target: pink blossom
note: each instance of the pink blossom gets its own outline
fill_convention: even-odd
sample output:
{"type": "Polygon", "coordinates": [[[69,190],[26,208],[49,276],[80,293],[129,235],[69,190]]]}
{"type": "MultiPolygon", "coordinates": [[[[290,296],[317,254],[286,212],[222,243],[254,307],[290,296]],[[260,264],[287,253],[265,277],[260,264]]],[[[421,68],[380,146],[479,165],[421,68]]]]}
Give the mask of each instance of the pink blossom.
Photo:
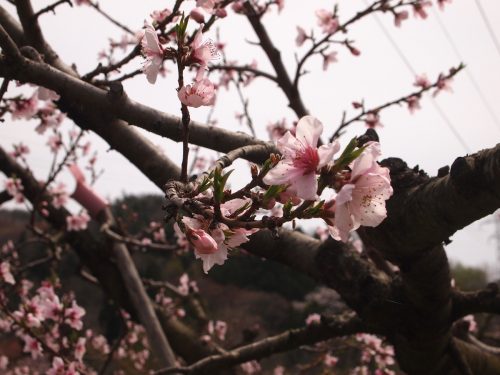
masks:
{"type": "Polygon", "coordinates": [[[195,248],[196,251],[200,254],[212,254],[217,252],[218,248],[217,244],[213,238],[207,233],[202,229],[191,229],[187,226],[187,237],[195,248]]]}
{"type": "Polygon", "coordinates": [[[430,1],[420,0],[420,1],[414,4],[413,3],[414,16],[418,18],[425,19],[429,16],[428,15],[425,8],[428,7],[432,6],[432,2],[430,1]]]}
{"type": "Polygon", "coordinates": [[[444,8],[447,3],[450,4],[452,3],[452,0],[437,0],[439,8],[441,9],[439,10],[444,10],[444,8]]]}
{"type": "Polygon", "coordinates": [[[275,0],[275,4],[276,4],[278,8],[278,12],[281,12],[284,8],[285,3],[283,2],[286,0],[275,0]]]}
{"type": "Polygon", "coordinates": [[[255,374],[261,371],[261,367],[259,363],[257,361],[253,360],[253,361],[246,362],[240,365],[240,367],[245,374],[255,374]]]}
{"type": "Polygon", "coordinates": [[[71,327],[77,330],[81,330],[83,326],[83,323],[81,319],[85,314],[85,310],[81,307],[77,305],[76,301],[72,301],[72,303],[71,307],[66,309],[65,312],[65,323],[66,323],[71,327]]]}
{"type": "Polygon", "coordinates": [[[319,324],[321,321],[321,317],[319,314],[315,313],[311,314],[306,318],[306,325],[319,324]]]}
{"type": "Polygon", "coordinates": [[[473,315],[468,315],[461,319],[464,321],[468,322],[469,326],[468,330],[470,331],[468,332],[475,332],[477,329],[477,324],[473,315]]]}
{"type": "Polygon", "coordinates": [[[8,366],[9,362],[8,356],[2,355],[0,357],[0,370],[6,370],[8,366]]]}
{"type": "Polygon", "coordinates": [[[297,36],[295,41],[297,46],[299,47],[302,46],[307,39],[308,38],[306,33],[304,29],[302,27],[298,26],[296,26],[298,35],[297,36]]]}
{"type": "Polygon", "coordinates": [[[215,100],[215,88],[212,82],[206,78],[188,85],[184,86],[179,90],[178,95],[181,102],[186,105],[192,107],[197,108],[201,106],[210,106],[214,104],[215,100]]]}
{"type": "Polygon", "coordinates": [[[52,366],[51,368],[47,370],[47,375],[64,375],[65,373],[65,365],[63,359],[59,357],[54,357],[53,359],[52,366]]]}
{"type": "Polygon", "coordinates": [[[324,9],[320,9],[315,12],[315,13],[318,19],[318,25],[322,28],[324,33],[331,34],[335,32],[338,28],[339,26],[339,22],[337,17],[334,17],[334,14],[324,9]]]}
{"type": "Polygon", "coordinates": [[[90,0],[75,0],[76,4],[79,5],[90,5],[90,0]]]}
{"type": "Polygon", "coordinates": [[[270,140],[275,141],[282,137],[286,134],[286,132],[290,130],[286,123],[286,120],[283,118],[282,120],[268,124],[266,128],[268,132],[270,140]]]}
{"type": "Polygon", "coordinates": [[[192,49],[190,57],[193,62],[199,64],[200,66],[201,73],[199,72],[196,80],[199,81],[202,77],[204,69],[208,66],[208,62],[219,58],[219,54],[216,46],[210,39],[203,41],[203,29],[204,25],[202,24],[199,28],[191,44],[191,49],[192,49]]]}
{"type": "Polygon", "coordinates": [[[273,371],[273,375],[285,375],[285,368],[282,366],[278,366],[276,367],[275,367],[273,371]]]}
{"type": "Polygon", "coordinates": [[[322,122],[311,116],[305,116],[299,120],[296,129],[296,137],[289,132],[277,141],[277,146],[283,156],[279,162],[264,178],[265,183],[271,185],[289,184],[291,188],[299,198],[310,200],[316,199],[316,194],[318,186],[316,174],[317,170],[329,163],[340,147],[337,141],[317,147],[318,141],[323,129],[322,122]]]}
{"type": "Polygon", "coordinates": [[[0,278],[5,282],[13,285],[15,284],[15,280],[10,270],[10,264],[8,261],[4,261],[0,263],[0,278]]]}
{"type": "Polygon", "coordinates": [[[201,7],[202,8],[206,11],[210,13],[213,12],[214,9],[217,4],[217,0],[197,0],[196,5],[197,7],[201,7]]]}
{"type": "Polygon", "coordinates": [[[434,93],[433,94],[434,97],[438,95],[441,91],[444,91],[453,92],[453,90],[451,86],[451,78],[445,78],[443,74],[439,74],[438,80],[436,84],[436,89],[434,93]]]}
{"type": "Polygon", "coordinates": [[[385,201],[390,198],[393,192],[390,182],[389,169],[379,166],[376,160],[381,154],[380,149],[380,145],[376,142],[371,142],[363,152],[351,165],[351,176],[349,181],[340,190],[336,197],[334,227],[330,226],[330,233],[334,239],[346,242],[350,233],[360,227],[361,225],[373,227],[377,226],[386,218],[386,212],[385,201]]]}
{"type": "Polygon", "coordinates": [[[32,118],[37,112],[38,104],[38,100],[36,92],[28,99],[17,99],[10,102],[9,109],[13,120],[24,119],[28,120],[32,118]]]}
{"type": "Polygon", "coordinates": [[[47,102],[45,106],[38,111],[38,115],[41,121],[41,122],[35,129],[37,133],[42,134],[49,128],[57,128],[61,124],[65,117],[65,115],[56,109],[56,108],[52,102],[47,102]]]}
{"type": "Polygon", "coordinates": [[[337,52],[333,51],[326,55],[323,55],[323,70],[325,71],[327,70],[330,63],[334,63],[338,61],[337,58],[337,52]]]}
{"type": "Polygon", "coordinates": [[[63,144],[61,136],[59,133],[57,133],[49,137],[47,144],[52,152],[54,153],[58,151],[63,144]]]}
{"type": "Polygon", "coordinates": [[[173,12],[169,9],[165,9],[161,10],[156,10],[152,12],[150,16],[154,22],[155,21],[156,23],[160,23],[164,21],[166,17],[170,16],[172,13],[173,12]]]}
{"type": "Polygon", "coordinates": [[[205,22],[205,18],[203,13],[202,12],[202,8],[196,7],[191,10],[190,15],[191,19],[201,24],[205,22]]]}
{"type": "Polygon", "coordinates": [[[366,126],[370,128],[383,127],[383,125],[380,121],[380,117],[379,117],[378,113],[373,112],[369,112],[364,119],[366,126]]]}
{"type": "MultiPolygon", "coordinates": [[[[249,241],[248,236],[257,231],[256,229],[250,230],[239,228],[232,230],[222,223],[218,223],[215,227],[211,227],[211,222],[207,221],[202,216],[196,215],[193,218],[185,216],[181,219],[186,228],[186,236],[195,248],[195,258],[202,259],[204,272],[207,273],[215,264],[222,265],[227,258],[228,253],[228,249],[236,248],[242,244],[249,241]],[[198,236],[204,235],[203,243],[193,243],[189,233],[191,231],[196,231],[198,236]],[[215,241],[215,249],[214,244],[211,240],[215,241]],[[206,244],[206,248],[201,246],[206,244]]],[[[221,211],[223,215],[229,216],[237,210],[247,204],[247,200],[241,199],[235,199],[221,204],[221,211]]],[[[177,228],[176,233],[181,232],[177,228]]]]}
{"type": "Polygon", "coordinates": [[[409,15],[407,11],[396,12],[395,15],[394,22],[396,27],[400,27],[403,21],[409,18],[409,15]]]}
{"type": "Polygon", "coordinates": [[[52,203],[55,208],[60,208],[64,206],[67,202],[69,198],[69,195],[66,190],[66,186],[64,183],[60,182],[54,187],[50,189],[50,193],[52,197],[52,203]]]}
{"type": "Polygon", "coordinates": [[[74,231],[85,230],[87,227],[87,225],[90,220],[90,218],[86,212],[83,212],[83,213],[76,215],[67,216],[66,220],[67,228],[68,231],[74,231]]]}
{"type": "Polygon", "coordinates": [[[406,100],[410,113],[413,114],[416,110],[421,109],[420,102],[420,97],[416,95],[413,95],[406,100]]]}
{"type": "Polygon", "coordinates": [[[338,358],[328,353],[324,356],[323,363],[326,367],[333,367],[337,364],[338,360],[338,358]]]}
{"type": "Polygon", "coordinates": [[[37,93],[38,91],[38,99],[45,101],[51,101],[58,100],[60,97],[55,91],[48,89],[44,87],[39,87],[37,93]]]}
{"type": "Polygon", "coordinates": [[[427,77],[427,76],[425,73],[421,75],[417,75],[415,81],[414,86],[419,87],[423,89],[425,89],[431,86],[431,84],[427,77]]]}
{"type": "Polygon", "coordinates": [[[215,15],[220,18],[224,18],[227,17],[227,13],[228,14],[226,9],[224,8],[217,8],[215,12],[215,15]]]}
{"type": "Polygon", "coordinates": [[[146,58],[143,68],[149,83],[154,84],[163,62],[164,50],[159,41],[156,31],[152,25],[146,24],[141,44],[142,48],[142,52],[146,58]]]}
{"type": "Polygon", "coordinates": [[[5,182],[5,188],[8,194],[9,193],[14,198],[16,202],[21,203],[24,201],[24,197],[23,192],[24,188],[20,179],[16,178],[8,178],[5,182]]]}
{"type": "Polygon", "coordinates": [[[17,158],[25,156],[23,155],[28,155],[30,151],[29,147],[20,142],[18,145],[13,145],[14,149],[14,150],[11,154],[12,157],[17,158]]]}
{"type": "Polygon", "coordinates": [[[39,341],[32,337],[28,335],[25,335],[22,337],[24,341],[24,346],[23,351],[29,353],[33,359],[35,359],[42,356],[43,350],[43,349],[39,341]]]}
{"type": "Polygon", "coordinates": [[[87,339],[85,337],[82,337],[78,338],[75,348],[74,354],[75,358],[78,362],[82,362],[84,356],[86,352],[86,343],[87,339]]]}

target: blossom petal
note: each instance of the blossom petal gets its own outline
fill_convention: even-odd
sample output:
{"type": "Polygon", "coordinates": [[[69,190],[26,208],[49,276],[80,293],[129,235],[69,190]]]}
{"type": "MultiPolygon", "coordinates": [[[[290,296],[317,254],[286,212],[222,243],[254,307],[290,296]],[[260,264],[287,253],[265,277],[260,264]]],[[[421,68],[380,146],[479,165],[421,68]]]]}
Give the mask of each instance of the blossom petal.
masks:
{"type": "Polygon", "coordinates": [[[356,186],[353,184],[345,184],[341,189],[335,198],[335,201],[337,206],[342,205],[352,200],[353,189],[354,190],[356,186]]]}
{"type": "Polygon", "coordinates": [[[323,125],[319,120],[312,116],[303,116],[299,121],[296,128],[296,136],[297,140],[303,144],[303,146],[310,146],[315,148],[317,146],[318,140],[323,130],[323,125]]]}
{"type": "Polygon", "coordinates": [[[288,183],[291,175],[290,172],[296,168],[283,159],[273,168],[267,173],[263,179],[264,183],[271,185],[278,185],[288,183]]]}
{"type": "Polygon", "coordinates": [[[351,180],[354,180],[365,173],[376,164],[376,159],[381,155],[380,146],[379,142],[370,142],[360,156],[353,162],[351,167],[352,171],[351,180]]]}
{"type": "Polygon", "coordinates": [[[219,246],[218,251],[212,254],[199,254],[195,252],[195,257],[198,259],[202,259],[204,272],[207,273],[215,264],[219,265],[223,265],[228,256],[227,247],[223,244],[219,246]]]}
{"type": "Polygon", "coordinates": [[[332,159],[334,154],[338,152],[340,148],[340,145],[338,141],[335,141],[331,143],[326,145],[323,145],[318,148],[318,152],[319,160],[318,168],[320,168],[324,166],[329,163],[332,159]]]}
{"type": "Polygon", "coordinates": [[[310,174],[300,175],[295,177],[291,182],[292,186],[296,191],[298,197],[307,200],[314,200],[317,198],[317,194],[316,194],[318,186],[317,178],[315,173],[308,173],[310,174]]]}

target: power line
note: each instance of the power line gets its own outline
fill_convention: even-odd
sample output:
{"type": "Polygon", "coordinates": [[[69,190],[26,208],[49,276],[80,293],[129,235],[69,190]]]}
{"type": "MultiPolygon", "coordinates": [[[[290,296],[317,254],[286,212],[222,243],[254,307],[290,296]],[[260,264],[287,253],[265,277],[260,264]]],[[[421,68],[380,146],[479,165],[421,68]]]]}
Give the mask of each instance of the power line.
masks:
{"type": "Polygon", "coordinates": [[[498,39],[486,14],[486,13],[479,0],[475,0],[477,6],[483,20],[487,28],[489,34],[494,44],[498,54],[499,54],[500,57],[500,43],[498,39]]]}
{"type": "MultiPolygon", "coordinates": [[[[468,153],[472,152],[470,148],[465,141],[444,111],[435,99],[431,97],[431,101],[433,106],[449,129],[455,137],[468,153]]],[[[410,72],[416,77],[417,73],[408,59],[395,41],[385,27],[377,15],[373,13],[373,17],[374,17],[379,27],[390,43],[396,51],[399,56],[410,72]]],[[[366,0],[363,1],[367,4],[366,0]]]]}
{"type": "MultiPolygon", "coordinates": [[[[478,83],[472,73],[470,69],[466,68],[465,72],[468,78],[472,84],[483,104],[493,121],[497,126],[500,130],[500,121],[496,115],[493,109],[487,100],[478,83]]],[[[465,62],[461,55],[458,48],[453,39],[451,35],[448,31],[439,14],[433,7],[432,9],[434,13],[436,19],[442,31],[455,54],[457,58],[462,62],[465,62]]]]}

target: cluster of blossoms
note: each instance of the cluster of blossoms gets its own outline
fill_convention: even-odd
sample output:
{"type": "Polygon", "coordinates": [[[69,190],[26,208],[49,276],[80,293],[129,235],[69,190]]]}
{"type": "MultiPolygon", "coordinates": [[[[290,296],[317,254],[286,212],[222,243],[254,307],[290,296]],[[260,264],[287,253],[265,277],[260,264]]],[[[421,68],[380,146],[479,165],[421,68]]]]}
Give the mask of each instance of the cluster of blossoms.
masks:
{"type": "MultiPolygon", "coordinates": [[[[142,49],[143,53],[146,57],[146,61],[144,65],[144,71],[149,82],[154,84],[165,58],[177,58],[179,62],[188,66],[192,64],[198,65],[198,71],[194,83],[180,87],[178,92],[178,96],[181,102],[186,105],[191,107],[210,106],[214,104],[215,98],[215,86],[208,78],[204,78],[204,73],[209,61],[218,58],[218,53],[214,44],[210,40],[203,42],[203,25],[201,25],[195,35],[187,53],[175,51],[173,48],[166,48],[161,44],[155,29],[152,25],[146,25],[142,42],[142,49]],[[179,52],[183,56],[178,56],[179,52]]],[[[178,41],[181,49],[185,38],[184,34],[178,36],[183,40],[178,41]]]]}
{"type": "Polygon", "coordinates": [[[335,239],[348,242],[350,233],[362,226],[378,226],[386,216],[385,202],[392,194],[388,169],[380,166],[377,161],[381,154],[379,144],[373,141],[359,146],[356,139],[352,140],[341,155],[335,161],[334,156],[340,149],[340,144],[336,141],[317,147],[323,128],[322,122],[311,116],[305,116],[298,122],[293,135],[289,130],[275,143],[282,156],[272,155],[259,172],[256,166],[252,166],[252,181],[245,187],[235,192],[225,188],[229,174],[217,168],[184,191],[174,184],[167,185],[167,200],[181,202],[183,207],[175,206],[173,215],[177,217],[175,226],[177,235],[194,248],[196,258],[202,259],[205,273],[215,264],[222,265],[227,258],[229,249],[235,248],[248,241],[250,236],[259,230],[267,228],[274,232],[286,222],[297,219],[322,218],[328,226],[330,235],[335,239]],[[274,209],[278,202],[283,203],[281,216],[266,216],[262,212],[274,209]]]}
{"type": "MultiPolygon", "coordinates": [[[[3,281],[10,284],[17,290],[16,297],[19,302],[18,309],[5,315],[8,308],[14,301],[7,301],[6,296],[2,294],[2,315],[0,321],[1,331],[14,333],[23,343],[23,351],[29,354],[34,360],[47,354],[60,353],[52,358],[52,367],[47,370],[47,374],[61,374],[76,375],[80,373],[87,373],[87,369],[83,362],[83,358],[86,352],[86,345],[87,339],[82,333],[83,324],[82,319],[86,311],[78,305],[71,295],[64,295],[60,298],[56,293],[56,286],[48,281],[43,282],[39,288],[33,291],[33,282],[23,279],[16,283],[9,270],[4,267],[6,263],[2,262],[0,266],[3,281]]],[[[8,368],[9,362],[2,361],[2,369],[14,374],[26,373],[22,367],[8,368]]]]}
{"type": "Polygon", "coordinates": [[[395,372],[388,367],[395,365],[394,352],[394,348],[390,345],[385,344],[381,339],[376,336],[369,334],[358,334],[356,337],[357,341],[362,344],[361,361],[363,365],[358,367],[353,370],[353,375],[362,375],[371,373],[370,369],[373,369],[373,373],[377,375],[395,375],[395,372]]]}
{"type": "MultiPolygon", "coordinates": [[[[8,357],[0,356],[0,371],[8,375],[33,374],[44,373],[50,375],[61,375],[98,374],[83,359],[90,350],[93,364],[99,358],[104,363],[112,352],[107,339],[89,329],[85,330],[83,320],[86,311],[76,302],[72,293],[64,294],[60,292],[61,284],[57,281],[42,281],[38,288],[30,281],[26,279],[15,280],[11,268],[11,263],[15,264],[15,271],[19,264],[16,246],[10,240],[1,247],[2,260],[0,264],[0,311],[0,332],[8,333],[17,338],[21,345],[20,349],[34,360],[49,364],[44,370],[44,364],[39,371],[16,362],[10,363],[8,357]]],[[[133,322],[128,314],[121,311],[121,317],[126,331],[114,349],[113,358],[126,368],[132,366],[138,371],[145,371],[149,365],[150,350],[143,327],[133,322]]],[[[195,290],[197,285],[184,274],[180,281],[179,291],[187,294],[189,290],[195,290]]],[[[214,329],[217,335],[223,338],[225,331],[224,323],[217,321],[214,329]]]]}

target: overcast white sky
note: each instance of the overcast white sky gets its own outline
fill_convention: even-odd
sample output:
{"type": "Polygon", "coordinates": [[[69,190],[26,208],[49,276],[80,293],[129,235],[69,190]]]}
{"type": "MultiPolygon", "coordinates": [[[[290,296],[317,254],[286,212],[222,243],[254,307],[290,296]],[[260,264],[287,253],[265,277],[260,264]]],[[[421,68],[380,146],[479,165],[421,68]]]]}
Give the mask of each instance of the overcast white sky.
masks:
{"type": "MultiPolygon", "coordinates": [[[[350,29],[349,37],[362,52],[361,57],[354,57],[345,49],[339,48],[339,61],[325,73],[321,70],[321,58],[313,58],[307,67],[312,72],[303,78],[301,88],[306,108],[324,123],[327,134],[337,128],[344,110],[353,115],[351,101],[364,99],[368,108],[410,93],[414,77],[374,18],[370,16],[350,29]]],[[[444,12],[431,10],[427,21],[411,19],[398,29],[394,27],[391,15],[379,15],[380,20],[416,72],[428,74],[431,79],[461,62],[440,28],[436,14],[451,36],[464,62],[496,116],[500,118],[500,110],[497,105],[500,94],[500,54],[495,48],[474,0],[462,1],[455,0],[444,12]]],[[[402,157],[411,167],[417,164],[431,175],[467,151],[454,136],[428,98],[421,101],[423,109],[412,116],[404,107],[390,109],[382,113],[383,128],[378,130],[384,155],[402,157]]],[[[95,68],[97,52],[107,47],[108,38],[120,39],[123,32],[105,20],[89,7],[62,5],[56,15],[46,14],[41,21],[46,37],[66,62],[76,64],[81,74],[95,68]]],[[[462,73],[453,82],[454,94],[442,93],[435,100],[472,152],[494,145],[500,140],[500,123],[489,114],[466,73],[462,73]]],[[[294,72],[296,24],[308,30],[314,27],[318,35],[314,11],[319,8],[331,9],[335,2],[330,0],[298,1],[285,0],[286,7],[279,16],[274,12],[264,17],[272,39],[281,50],[284,61],[290,72],[294,72]]],[[[95,188],[110,199],[126,193],[160,193],[157,188],[116,152],[108,152],[105,143],[96,137],[90,137],[99,153],[99,166],[106,170],[95,188]]],[[[496,244],[492,237],[495,228],[490,219],[477,222],[453,236],[453,243],[447,247],[450,258],[498,272],[496,244]]],[[[258,78],[244,94],[250,99],[250,109],[259,136],[267,140],[266,125],[282,118],[295,119],[281,92],[272,84],[258,78]]],[[[255,58],[261,69],[272,71],[262,52],[247,42],[257,40],[244,17],[235,16],[219,22],[221,40],[228,43],[227,57],[248,64],[255,58]]],[[[30,159],[35,171],[42,177],[50,164],[50,156],[46,151],[46,139],[32,132],[34,124],[9,121],[0,126],[0,145],[7,148],[21,140],[33,150],[30,159]]],[[[125,87],[129,96],[136,100],[167,112],[178,113],[174,74],[150,86],[143,75],[127,82],[125,87]]],[[[133,29],[139,29],[152,10],[173,6],[174,1],[133,1],[101,0],[100,6],[133,29]]],[[[235,93],[219,92],[215,113],[220,125],[238,131],[246,131],[233,117],[241,108],[235,93]]],[[[500,0],[480,0],[495,31],[500,38],[500,0]]],[[[341,22],[365,6],[364,0],[338,0],[341,22]]],[[[181,147],[173,142],[149,135],[171,158],[179,162],[181,158],[181,147]]],[[[364,125],[358,124],[350,128],[342,142],[364,132],[364,125]]],[[[192,118],[202,121],[206,119],[207,109],[192,110],[192,118]]],[[[125,71],[140,67],[141,59],[135,59],[125,71]]],[[[51,2],[47,1],[33,1],[37,9],[51,2]]],[[[193,7],[194,1],[186,1],[187,9],[193,7]]],[[[236,176],[240,180],[245,176],[246,170],[236,176]]],[[[207,35],[215,40],[215,30],[207,35]]]]}

